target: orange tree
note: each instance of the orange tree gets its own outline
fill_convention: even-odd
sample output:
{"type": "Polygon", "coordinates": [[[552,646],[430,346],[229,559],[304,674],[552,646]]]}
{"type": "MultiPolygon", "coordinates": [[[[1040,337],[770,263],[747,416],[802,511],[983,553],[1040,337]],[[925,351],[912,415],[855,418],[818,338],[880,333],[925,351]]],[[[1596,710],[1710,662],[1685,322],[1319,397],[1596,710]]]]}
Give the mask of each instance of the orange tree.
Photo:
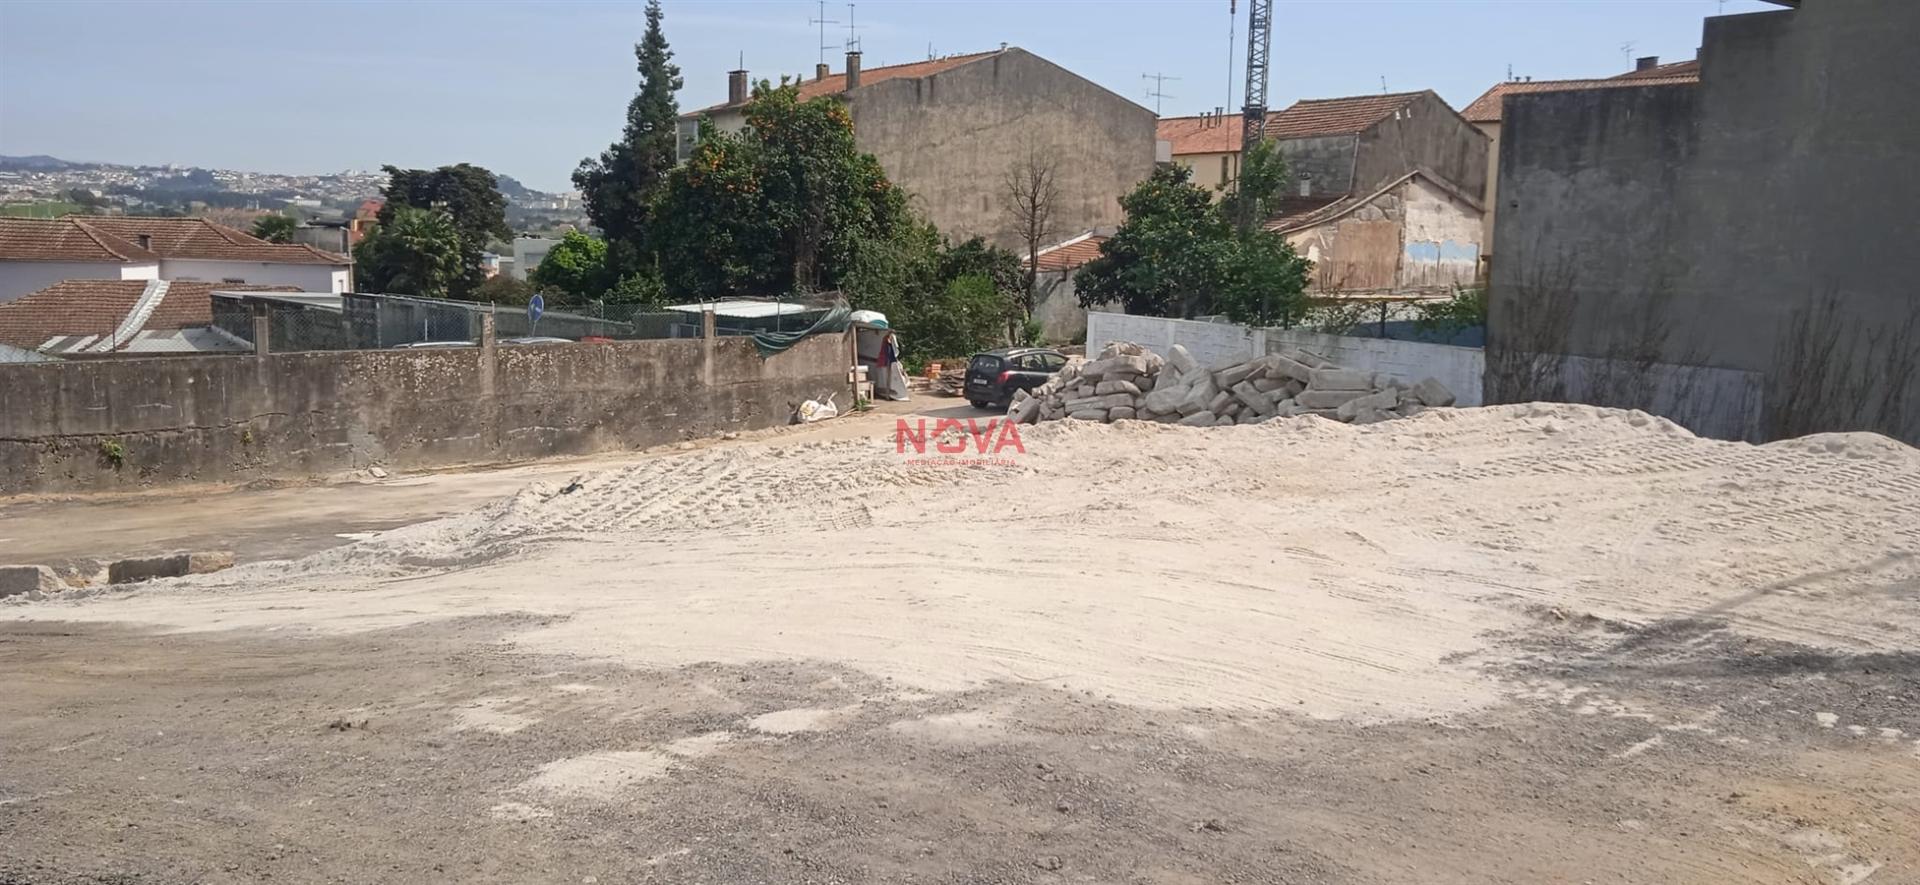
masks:
{"type": "Polygon", "coordinates": [[[796,85],[761,82],[745,110],[746,127],[735,133],[722,133],[707,120],[701,123],[699,142],[690,159],[670,174],[653,211],[660,269],[668,291],[676,296],[708,297],[724,294],[770,294],[839,288],[863,240],[888,239],[909,220],[903,194],[887,180],[876,159],[855,148],[850,113],[836,96],[800,101],[796,85]]]}

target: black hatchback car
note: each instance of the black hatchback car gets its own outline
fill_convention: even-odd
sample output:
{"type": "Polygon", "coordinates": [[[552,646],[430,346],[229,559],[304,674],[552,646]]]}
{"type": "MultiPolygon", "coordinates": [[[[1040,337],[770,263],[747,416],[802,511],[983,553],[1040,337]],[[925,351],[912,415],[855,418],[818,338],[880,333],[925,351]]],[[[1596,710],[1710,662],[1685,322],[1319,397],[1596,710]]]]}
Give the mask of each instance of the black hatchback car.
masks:
{"type": "Polygon", "coordinates": [[[975,354],[971,359],[965,376],[964,395],[975,408],[987,408],[996,404],[1005,405],[1016,390],[1030,390],[1043,384],[1066,364],[1068,357],[1056,351],[1042,348],[1019,347],[998,349],[975,354]]]}

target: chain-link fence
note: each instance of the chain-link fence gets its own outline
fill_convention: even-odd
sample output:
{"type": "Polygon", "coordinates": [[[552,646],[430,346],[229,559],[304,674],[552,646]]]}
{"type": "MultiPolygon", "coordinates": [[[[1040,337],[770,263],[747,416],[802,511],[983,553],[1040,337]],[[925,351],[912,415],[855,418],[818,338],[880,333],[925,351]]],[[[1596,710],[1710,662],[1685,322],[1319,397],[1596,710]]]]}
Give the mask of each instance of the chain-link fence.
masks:
{"type": "Polygon", "coordinates": [[[595,303],[550,307],[536,315],[525,306],[363,293],[329,296],[294,293],[234,292],[214,297],[213,327],[238,341],[253,344],[256,317],[265,315],[271,352],[327,350],[478,346],[486,316],[493,316],[495,340],[506,345],[568,341],[598,341],[701,337],[704,310],[714,308],[715,334],[732,336],[806,329],[829,309],[829,305],[742,299],[664,309],[648,305],[595,303]]]}

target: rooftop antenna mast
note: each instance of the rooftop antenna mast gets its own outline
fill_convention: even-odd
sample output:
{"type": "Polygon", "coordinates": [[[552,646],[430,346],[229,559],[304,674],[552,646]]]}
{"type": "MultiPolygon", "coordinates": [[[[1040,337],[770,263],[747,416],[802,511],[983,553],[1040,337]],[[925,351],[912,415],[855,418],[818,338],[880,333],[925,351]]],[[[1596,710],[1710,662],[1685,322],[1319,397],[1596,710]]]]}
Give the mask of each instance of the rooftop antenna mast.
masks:
{"type": "Polygon", "coordinates": [[[1235,60],[1237,44],[1237,0],[1229,0],[1230,8],[1229,13],[1229,33],[1227,58],[1228,62],[1226,103],[1221,107],[1231,107],[1233,103],[1234,87],[1234,76],[1236,71],[1235,60]]]}
{"type": "MultiPolygon", "coordinates": [[[[1249,0],[1249,13],[1245,97],[1242,113],[1243,135],[1241,153],[1241,168],[1244,172],[1251,153],[1264,137],[1267,111],[1267,98],[1273,0],[1249,0]]],[[[1253,201],[1242,199],[1240,224],[1244,230],[1255,224],[1253,201]]]]}
{"type": "Polygon", "coordinates": [[[835,48],[825,42],[825,29],[827,25],[840,23],[836,20],[824,19],[826,0],[817,0],[819,9],[818,18],[809,19],[808,23],[819,27],[819,63],[826,63],[826,51],[835,48]]]}
{"type": "Polygon", "coordinates": [[[1179,81],[1181,77],[1165,75],[1162,73],[1142,74],[1142,79],[1154,81],[1154,86],[1146,92],[1147,97],[1155,100],[1155,111],[1158,116],[1161,111],[1161,100],[1165,98],[1178,97],[1163,93],[1163,86],[1165,81],[1179,81]]]}
{"type": "Polygon", "coordinates": [[[845,47],[847,51],[859,51],[861,47],[855,22],[855,4],[850,2],[847,4],[849,19],[847,24],[848,36],[845,47]]]}

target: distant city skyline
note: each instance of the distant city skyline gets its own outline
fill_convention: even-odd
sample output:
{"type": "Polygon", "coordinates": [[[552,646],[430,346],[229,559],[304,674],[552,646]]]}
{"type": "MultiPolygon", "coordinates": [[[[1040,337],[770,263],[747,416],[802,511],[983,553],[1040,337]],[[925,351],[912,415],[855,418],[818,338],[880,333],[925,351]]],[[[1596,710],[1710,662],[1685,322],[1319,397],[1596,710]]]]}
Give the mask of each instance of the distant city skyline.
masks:
{"type": "MultiPolygon", "coordinates": [[[[45,154],[80,162],[192,166],[295,175],[472,161],[542,191],[568,191],[574,165],[617,137],[636,81],[631,47],[644,29],[642,2],[333,2],[322,16],[303,3],[168,2],[0,2],[0,155],[45,154]]],[[[1432,89],[1458,109],[1509,74],[1538,79],[1603,76],[1628,70],[1639,55],[1676,61],[1694,57],[1704,17],[1779,9],[1754,0],[1278,0],[1269,104],[1280,108],[1297,99],[1432,89]]],[[[1230,45],[1228,0],[974,0],[970,2],[867,0],[851,9],[867,67],[1016,44],[1152,109],[1158,100],[1167,116],[1238,109],[1247,0],[1237,0],[1230,45]]],[[[810,74],[823,53],[819,3],[804,0],[666,0],[666,32],[685,79],[679,105],[691,110],[724,100],[726,72],[744,62],[754,79],[810,74]]],[[[848,4],[826,3],[825,58],[835,71],[843,69],[848,4]]]]}

